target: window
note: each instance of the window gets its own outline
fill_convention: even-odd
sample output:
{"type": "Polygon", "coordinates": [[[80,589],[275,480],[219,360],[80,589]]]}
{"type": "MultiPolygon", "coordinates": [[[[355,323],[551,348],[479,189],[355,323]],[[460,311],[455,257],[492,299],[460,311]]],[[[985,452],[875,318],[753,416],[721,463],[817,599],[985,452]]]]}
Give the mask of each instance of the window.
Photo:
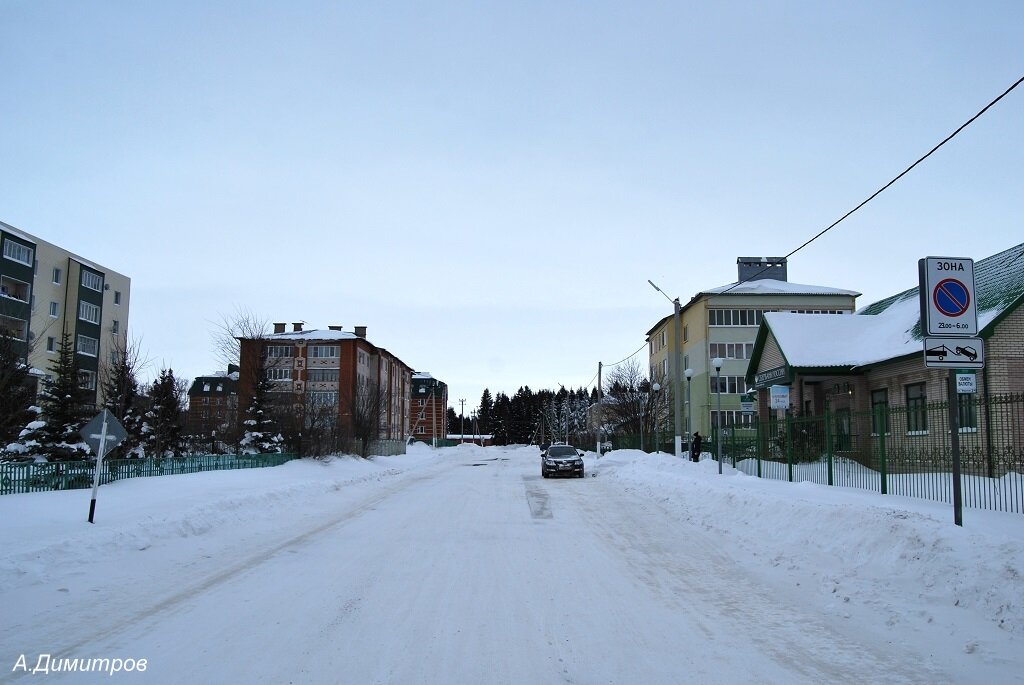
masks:
{"type": "Polygon", "coordinates": [[[55,345],[56,347],[55,337],[48,335],[46,343],[46,352],[55,352],[55,345]]]}
{"type": "Polygon", "coordinates": [[[52,282],[55,284],[62,284],[62,269],[58,268],[59,267],[54,267],[52,273],[52,282]]]}
{"type": "Polygon", "coordinates": [[[111,327],[112,333],[116,334],[119,333],[119,320],[114,320],[112,321],[112,325],[111,327]]]}
{"type": "Polygon", "coordinates": [[[99,306],[85,301],[80,301],[79,312],[78,318],[84,321],[96,324],[99,324],[100,320],[100,314],[101,310],[99,306]]]}
{"type": "Polygon", "coordinates": [[[6,276],[0,276],[0,293],[4,297],[18,300],[22,302],[28,302],[30,299],[30,288],[28,283],[6,276]]]}
{"type": "Polygon", "coordinates": [[[336,369],[310,369],[307,373],[307,381],[312,382],[339,382],[339,371],[336,369]]]}
{"type": "Polygon", "coordinates": [[[926,383],[906,385],[907,430],[909,434],[922,434],[927,432],[926,383]]]}
{"type": "Polygon", "coordinates": [[[12,337],[18,340],[24,341],[28,340],[28,324],[25,320],[10,316],[0,315],[0,335],[12,337]]]}
{"type": "Polygon", "coordinates": [[[663,378],[667,377],[668,373],[668,360],[667,358],[662,360],[662,376],[663,378]]]}
{"type": "Polygon", "coordinates": [[[339,355],[339,347],[336,345],[310,345],[307,355],[311,358],[337,358],[339,355]]]}
{"type": "Polygon", "coordinates": [[[425,434],[425,426],[417,426],[416,430],[417,434],[425,434]]]}
{"type": "Polygon", "coordinates": [[[750,359],[752,355],[754,343],[711,343],[709,347],[710,358],[720,357],[726,359],[750,359]]]}
{"type": "Polygon", "coordinates": [[[57,302],[51,301],[49,305],[49,316],[56,319],[59,315],[59,305],[57,302]]]}
{"type": "Polygon", "coordinates": [[[878,389],[871,391],[872,423],[872,435],[889,434],[889,416],[888,389],[878,389]]]}
{"type": "Polygon", "coordinates": [[[338,402],[338,392],[310,392],[308,396],[310,405],[313,407],[330,407],[337,406],[338,402]]]}
{"type": "Polygon", "coordinates": [[[33,249],[21,244],[8,239],[4,241],[3,250],[4,257],[20,263],[30,267],[33,266],[33,249]]]}
{"type": "Polygon", "coordinates": [[[83,370],[79,372],[79,387],[85,389],[92,390],[96,390],[96,373],[88,370],[83,370]]]}
{"type": "Polygon", "coordinates": [[[97,291],[103,291],[103,279],[101,275],[90,271],[83,270],[81,277],[81,286],[97,291]]]}
{"type": "Polygon", "coordinates": [[[273,381],[292,381],[292,370],[289,368],[271,368],[266,370],[266,379],[273,381]]]}
{"type": "Polygon", "coordinates": [[[976,432],[978,427],[977,418],[977,393],[970,394],[960,394],[958,401],[958,410],[959,432],[976,432]]]}
{"type": "Polygon", "coordinates": [[[82,335],[77,335],[77,341],[76,352],[90,356],[97,356],[98,352],[98,339],[82,335]]]}
{"type": "Polygon", "coordinates": [[[756,417],[751,414],[745,414],[741,411],[735,410],[723,410],[720,412],[716,410],[711,410],[711,417],[712,425],[716,427],[727,427],[731,426],[753,428],[753,422],[756,417]]]}
{"type": "Polygon", "coordinates": [[[724,376],[710,375],[710,392],[716,395],[716,384],[722,394],[743,394],[754,389],[746,385],[745,377],[741,376],[724,376]]]}
{"type": "Polygon", "coordinates": [[[265,356],[272,359],[285,358],[291,358],[293,355],[293,346],[272,345],[265,348],[265,356]]]}
{"type": "Polygon", "coordinates": [[[114,305],[120,305],[121,303],[121,292],[119,291],[114,291],[114,297],[113,301],[114,305]]]}
{"type": "Polygon", "coordinates": [[[663,331],[661,332],[660,341],[660,347],[663,348],[667,346],[667,331],[663,331]]]}
{"type": "Polygon", "coordinates": [[[760,326],[764,311],[773,311],[769,309],[711,309],[708,311],[709,321],[709,326],[760,326]]]}
{"type": "Polygon", "coordinates": [[[683,340],[684,342],[688,341],[688,325],[684,325],[683,330],[683,340]]]}

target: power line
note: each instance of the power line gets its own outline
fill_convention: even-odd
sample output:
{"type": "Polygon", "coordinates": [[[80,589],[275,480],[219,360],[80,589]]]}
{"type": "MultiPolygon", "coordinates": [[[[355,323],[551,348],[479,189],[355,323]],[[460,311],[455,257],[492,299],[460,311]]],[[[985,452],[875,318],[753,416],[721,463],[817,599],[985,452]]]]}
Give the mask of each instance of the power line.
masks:
{"type": "MultiPolygon", "coordinates": [[[[951,140],[1017,87],[1024,81],[1024,75],[1002,93],[925,154],[895,177],[837,220],[785,256],[787,259],[812,243],[871,201],[894,184],[918,165],[951,140]]],[[[766,267],[760,271],[734,284],[718,294],[725,294],[743,283],[747,282],[768,271],[770,267],[766,267]]]]}

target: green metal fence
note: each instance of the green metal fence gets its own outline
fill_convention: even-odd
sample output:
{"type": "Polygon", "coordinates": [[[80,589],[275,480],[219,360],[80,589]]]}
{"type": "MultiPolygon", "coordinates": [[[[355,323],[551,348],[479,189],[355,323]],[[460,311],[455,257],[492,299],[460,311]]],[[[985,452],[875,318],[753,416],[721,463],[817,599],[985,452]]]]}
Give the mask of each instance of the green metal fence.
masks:
{"type": "MultiPolygon", "coordinates": [[[[826,411],[823,416],[794,417],[757,423],[752,428],[728,427],[722,431],[722,456],[740,471],[760,477],[860,488],[877,492],[952,502],[952,451],[948,403],[940,402],[910,407],[880,407],[870,412],[826,411]]],[[[961,396],[959,411],[959,432],[963,506],[1024,514],[1024,394],[986,397],[961,396]]],[[[716,434],[706,444],[706,451],[717,451],[716,434]]]]}
{"type": "MultiPolygon", "coordinates": [[[[186,474],[206,471],[269,467],[279,465],[296,458],[294,454],[257,454],[253,455],[201,455],[155,459],[118,459],[104,460],[101,465],[100,484],[106,484],[126,478],[186,474]]],[[[91,488],[96,467],[94,461],[37,462],[0,462],[0,495],[57,490],[91,488]]]]}

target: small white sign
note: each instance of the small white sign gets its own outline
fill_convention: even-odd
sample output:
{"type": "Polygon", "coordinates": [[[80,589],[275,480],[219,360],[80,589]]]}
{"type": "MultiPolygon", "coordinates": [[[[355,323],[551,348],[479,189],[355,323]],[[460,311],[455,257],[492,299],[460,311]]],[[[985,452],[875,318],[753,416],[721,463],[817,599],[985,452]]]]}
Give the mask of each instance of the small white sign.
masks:
{"type": "Polygon", "coordinates": [[[770,403],[771,409],[788,409],[790,404],[789,391],[790,391],[789,386],[774,385],[770,387],[770,403]]]}
{"type": "Polygon", "coordinates": [[[956,376],[957,394],[973,394],[977,392],[977,382],[975,373],[957,373],[956,376]]]}
{"type": "Polygon", "coordinates": [[[964,368],[973,369],[984,368],[984,347],[983,340],[978,338],[924,338],[924,348],[925,366],[932,368],[964,368]]]}

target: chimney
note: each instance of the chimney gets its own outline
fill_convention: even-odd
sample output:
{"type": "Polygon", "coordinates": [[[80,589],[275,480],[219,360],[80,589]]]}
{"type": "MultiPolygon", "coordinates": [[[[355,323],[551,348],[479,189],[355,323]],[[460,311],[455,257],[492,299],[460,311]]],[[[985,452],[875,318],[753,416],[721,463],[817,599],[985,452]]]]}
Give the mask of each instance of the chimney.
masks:
{"type": "Polygon", "coordinates": [[[329,324],[328,329],[332,331],[340,331],[342,330],[342,326],[338,325],[330,325],[329,324]]]}
{"type": "Polygon", "coordinates": [[[302,332],[303,328],[303,323],[301,322],[297,322],[292,324],[293,326],[293,332],[302,332]]]}
{"type": "Polygon", "coordinates": [[[788,281],[787,272],[787,259],[783,257],[738,257],[737,261],[739,282],[764,279],[771,279],[785,282],[788,281]]]}
{"type": "Polygon", "coordinates": [[[285,332],[285,328],[286,324],[284,323],[279,323],[275,322],[273,325],[275,334],[280,334],[285,332]]]}
{"type": "Polygon", "coordinates": [[[355,326],[354,331],[356,336],[365,339],[366,335],[367,326],[355,326]]]}

